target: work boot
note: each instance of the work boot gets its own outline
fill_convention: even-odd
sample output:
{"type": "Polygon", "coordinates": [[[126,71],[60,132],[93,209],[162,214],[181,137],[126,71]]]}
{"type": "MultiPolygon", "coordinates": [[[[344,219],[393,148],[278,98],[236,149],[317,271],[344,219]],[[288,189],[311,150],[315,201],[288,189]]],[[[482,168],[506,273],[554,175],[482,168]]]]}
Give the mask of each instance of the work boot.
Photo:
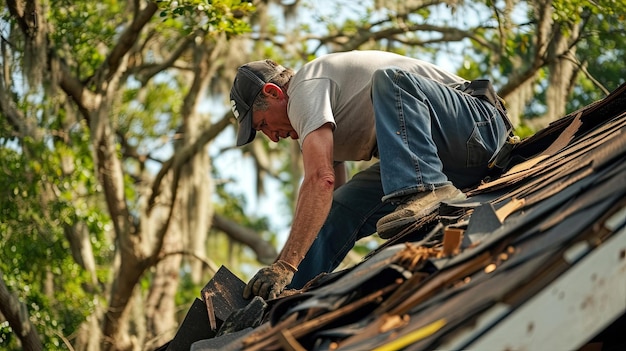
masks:
{"type": "Polygon", "coordinates": [[[467,197],[461,191],[452,185],[445,185],[430,191],[426,191],[420,192],[408,197],[391,213],[381,218],[376,224],[378,234],[381,238],[386,239],[390,238],[417,221],[437,208],[441,202],[452,202],[464,200],[467,197]]]}

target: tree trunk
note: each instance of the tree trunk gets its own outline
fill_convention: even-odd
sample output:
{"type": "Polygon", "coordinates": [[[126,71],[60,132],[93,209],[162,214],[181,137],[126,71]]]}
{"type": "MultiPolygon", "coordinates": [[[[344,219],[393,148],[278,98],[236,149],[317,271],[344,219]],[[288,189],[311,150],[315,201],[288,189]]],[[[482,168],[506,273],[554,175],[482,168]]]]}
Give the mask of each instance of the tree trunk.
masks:
{"type": "Polygon", "coordinates": [[[101,351],[100,342],[102,335],[101,336],[100,321],[101,312],[98,308],[94,313],[86,317],[86,321],[82,323],[78,331],[76,339],[74,342],[74,347],[75,351],[101,351]]]}
{"type": "MultiPolygon", "coordinates": [[[[187,168],[184,172],[184,177],[189,180],[184,183],[183,190],[187,195],[180,207],[186,210],[182,212],[181,225],[187,229],[183,232],[186,234],[186,250],[191,252],[198,257],[206,257],[206,239],[211,223],[212,214],[213,210],[211,198],[212,190],[212,182],[209,176],[211,167],[207,152],[194,156],[192,163],[192,167],[187,168]]],[[[196,284],[202,283],[204,270],[202,261],[195,259],[190,259],[188,261],[192,281],[196,284]]]]}
{"type": "Polygon", "coordinates": [[[529,126],[536,130],[542,129],[555,120],[565,115],[568,96],[571,91],[575,76],[578,67],[575,62],[575,58],[576,48],[570,46],[570,42],[574,40],[578,36],[579,30],[579,26],[574,26],[567,31],[568,35],[565,35],[560,24],[555,24],[552,30],[554,34],[553,38],[550,43],[548,56],[549,82],[546,89],[546,100],[547,110],[545,114],[537,118],[528,121],[529,126]]]}
{"type": "Polygon", "coordinates": [[[43,346],[35,328],[30,321],[27,307],[22,303],[9,291],[4,281],[2,272],[0,272],[0,311],[4,316],[20,341],[24,350],[29,350],[36,351],[43,350],[43,346]]]}
{"type": "MultiPolygon", "coordinates": [[[[153,284],[149,293],[146,313],[149,346],[154,347],[161,345],[174,336],[177,327],[175,297],[179,284],[181,265],[183,259],[181,254],[167,255],[173,253],[187,251],[199,257],[206,257],[206,238],[210,225],[211,211],[211,197],[210,164],[207,152],[204,148],[194,154],[181,166],[178,182],[172,185],[180,195],[175,198],[177,210],[174,214],[163,243],[162,256],[154,271],[153,284]]],[[[197,107],[203,98],[212,70],[210,57],[212,53],[219,53],[220,46],[202,42],[196,43],[197,47],[193,48],[194,56],[194,70],[192,87],[185,98],[182,110],[183,119],[182,138],[175,143],[175,153],[180,156],[179,149],[196,143],[205,129],[210,127],[208,118],[197,112],[197,107]]],[[[194,282],[199,283],[202,277],[202,262],[192,258],[188,263],[194,282]]]]}
{"type": "MultiPolygon", "coordinates": [[[[154,349],[172,339],[177,329],[175,295],[178,289],[180,272],[182,259],[182,255],[169,255],[159,261],[159,262],[153,270],[153,277],[151,286],[147,297],[145,306],[146,336],[146,349],[154,349]]],[[[173,250],[178,251],[183,249],[183,233],[179,225],[180,221],[179,215],[175,215],[174,221],[165,237],[163,245],[166,250],[173,250]]]]}

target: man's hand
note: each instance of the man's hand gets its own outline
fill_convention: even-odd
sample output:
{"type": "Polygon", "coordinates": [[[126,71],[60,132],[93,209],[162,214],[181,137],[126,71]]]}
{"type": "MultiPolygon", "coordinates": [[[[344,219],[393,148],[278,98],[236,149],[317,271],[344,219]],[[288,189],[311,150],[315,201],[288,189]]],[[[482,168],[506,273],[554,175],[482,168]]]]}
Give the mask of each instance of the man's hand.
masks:
{"type": "Polygon", "coordinates": [[[254,296],[259,296],[266,300],[275,298],[282,293],[283,289],[291,282],[294,274],[297,270],[294,266],[282,260],[280,260],[267,267],[263,268],[257,272],[244,289],[243,296],[246,300],[254,296]]]}

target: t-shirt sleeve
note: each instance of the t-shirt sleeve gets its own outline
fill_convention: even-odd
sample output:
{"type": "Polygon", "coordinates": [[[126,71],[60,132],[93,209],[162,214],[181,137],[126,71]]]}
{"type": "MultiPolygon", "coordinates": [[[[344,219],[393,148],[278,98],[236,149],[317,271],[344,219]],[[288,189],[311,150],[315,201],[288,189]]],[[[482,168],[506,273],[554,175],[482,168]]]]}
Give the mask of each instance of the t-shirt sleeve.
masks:
{"type": "Polygon", "coordinates": [[[292,125],[298,134],[301,147],[307,135],[327,123],[332,123],[333,129],[337,126],[332,111],[332,107],[335,101],[335,85],[330,79],[324,78],[315,78],[299,82],[296,86],[290,87],[289,96],[288,114],[292,125]]]}

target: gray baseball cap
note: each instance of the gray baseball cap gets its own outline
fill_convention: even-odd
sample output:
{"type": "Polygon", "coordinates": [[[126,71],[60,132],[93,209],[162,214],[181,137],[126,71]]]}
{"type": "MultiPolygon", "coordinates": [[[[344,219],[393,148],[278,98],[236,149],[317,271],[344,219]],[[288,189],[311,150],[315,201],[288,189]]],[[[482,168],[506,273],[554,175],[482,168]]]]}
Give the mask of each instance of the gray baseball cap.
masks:
{"type": "Polygon", "coordinates": [[[284,66],[274,64],[271,60],[262,60],[247,63],[239,67],[230,92],[231,106],[232,111],[237,120],[239,125],[236,146],[242,146],[251,142],[254,138],[256,134],[256,130],[252,126],[252,105],[266,83],[270,82],[274,78],[285,70],[284,66]]]}

